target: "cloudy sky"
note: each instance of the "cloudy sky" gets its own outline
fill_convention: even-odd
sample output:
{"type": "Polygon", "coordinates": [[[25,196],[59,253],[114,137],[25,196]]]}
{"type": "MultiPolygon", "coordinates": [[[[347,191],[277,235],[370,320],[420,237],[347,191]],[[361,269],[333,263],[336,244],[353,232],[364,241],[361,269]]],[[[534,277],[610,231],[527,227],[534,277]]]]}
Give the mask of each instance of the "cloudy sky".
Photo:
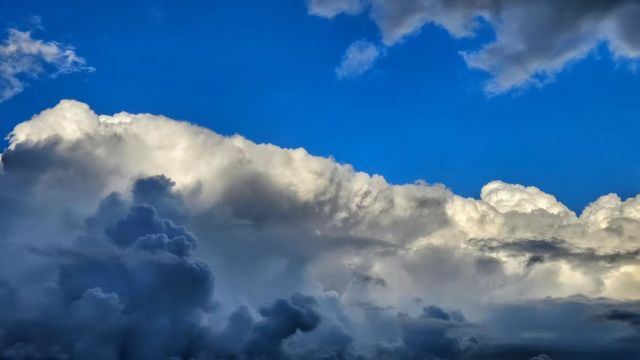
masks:
{"type": "Polygon", "coordinates": [[[367,0],[17,2],[0,0],[0,130],[3,134],[0,185],[0,359],[427,359],[640,359],[640,147],[638,143],[640,32],[640,1],[367,0]]]}

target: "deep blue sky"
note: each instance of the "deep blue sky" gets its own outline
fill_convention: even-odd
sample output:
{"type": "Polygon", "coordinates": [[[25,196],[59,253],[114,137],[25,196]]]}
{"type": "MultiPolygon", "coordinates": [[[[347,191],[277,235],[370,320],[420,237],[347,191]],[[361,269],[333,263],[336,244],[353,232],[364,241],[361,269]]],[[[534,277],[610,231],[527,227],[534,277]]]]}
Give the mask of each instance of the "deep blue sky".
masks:
{"type": "Polygon", "coordinates": [[[35,31],[32,37],[72,44],[96,71],[34,81],[27,90],[0,105],[0,131],[6,135],[15,124],[67,97],[89,103],[96,112],[109,114],[120,111],[156,113],[201,124],[223,134],[241,134],[254,141],[272,143],[285,147],[305,147],[311,154],[336,157],[337,161],[351,163],[359,170],[380,174],[395,184],[419,180],[444,183],[462,196],[477,196],[482,185],[495,179],[541,187],[577,211],[600,195],[614,191],[624,198],[640,193],[640,121],[640,76],[612,61],[604,49],[571,66],[546,87],[489,98],[481,91],[486,74],[469,70],[457,51],[477,48],[492,35],[487,31],[474,40],[454,40],[438,27],[428,26],[418,35],[390,49],[372,71],[359,78],[339,81],[333,73],[344,51],[355,39],[378,40],[378,29],[364,16],[328,20],[307,15],[304,0],[260,1],[104,1],[1,1],[0,22],[3,28],[29,29],[29,17],[40,16],[44,29],[35,31]]]}

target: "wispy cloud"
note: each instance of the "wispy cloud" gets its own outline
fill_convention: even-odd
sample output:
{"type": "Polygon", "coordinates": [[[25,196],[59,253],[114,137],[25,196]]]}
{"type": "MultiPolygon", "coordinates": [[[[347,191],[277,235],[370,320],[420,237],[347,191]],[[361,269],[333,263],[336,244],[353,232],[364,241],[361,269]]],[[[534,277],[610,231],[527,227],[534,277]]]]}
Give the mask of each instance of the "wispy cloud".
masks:
{"type": "Polygon", "coordinates": [[[62,74],[84,71],[91,72],[95,69],[87,65],[85,59],[76,54],[75,49],[71,46],[52,41],[45,41],[33,38],[31,31],[22,31],[15,29],[9,29],[7,37],[0,46],[0,102],[6,101],[24,90],[30,81],[43,76],[56,77],[62,74]]]}
{"type": "Polygon", "coordinates": [[[359,76],[372,68],[376,60],[383,54],[383,50],[374,44],[363,40],[359,40],[351,44],[344,53],[341,64],[335,69],[336,75],[339,79],[341,79],[359,76]]]}

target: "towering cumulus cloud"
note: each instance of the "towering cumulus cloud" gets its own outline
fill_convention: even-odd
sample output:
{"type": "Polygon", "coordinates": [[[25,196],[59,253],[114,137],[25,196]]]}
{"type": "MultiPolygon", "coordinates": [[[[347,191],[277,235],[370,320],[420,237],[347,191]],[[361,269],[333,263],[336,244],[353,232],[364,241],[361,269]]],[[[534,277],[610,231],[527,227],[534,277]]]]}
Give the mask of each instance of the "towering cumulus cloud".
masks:
{"type": "Polygon", "coordinates": [[[583,58],[601,44],[605,44],[614,58],[637,61],[640,57],[640,25],[636,20],[640,14],[640,2],[636,0],[466,0],[312,0],[307,2],[310,14],[330,18],[342,13],[352,15],[366,11],[380,30],[382,43],[391,46],[418,32],[426,25],[433,24],[444,28],[455,38],[473,37],[483,25],[488,25],[495,34],[495,39],[476,50],[461,52],[469,67],[487,72],[491,77],[485,88],[487,93],[494,94],[528,86],[545,84],[567,65],[583,58]]]}
{"type": "MultiPolygon", "coordinates": [[[[306,151],[254,143],[239,136],[225,137],[191,124],[148,114],[97,115],[85,104],[68,99],[15,127],[2,155],[0,190],[0,358],[161,359],[635,359],[640,350],[640,197],[623,200],[613,193],[595,200],[579,216],[541,189],[494,181],[482,188],[480,199],[458,197],[442,185],[416,184],[391,185],[380,176],[366,174],[331,159],[311,156],[306,151]]],[[[327,2],[327,13],[337,6],[327,2]]]]}

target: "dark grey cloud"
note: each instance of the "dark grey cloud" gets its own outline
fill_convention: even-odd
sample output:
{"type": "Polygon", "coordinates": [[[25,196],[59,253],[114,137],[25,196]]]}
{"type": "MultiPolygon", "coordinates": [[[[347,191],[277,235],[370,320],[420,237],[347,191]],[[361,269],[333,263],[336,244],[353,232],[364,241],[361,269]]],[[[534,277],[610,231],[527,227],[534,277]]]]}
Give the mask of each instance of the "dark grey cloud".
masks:
{"type": "Polygon", "coordinates": [[[385,287],[386,286],[386,282],[383,278],[364,273],[357,271],[353,273],[354,281],[359,284],[366,286],[368,285],[385,287]]]}
{"type": "Polygon", "coordinates": [[[117,195],[110,195],[102,203],[95,215],[87,221],[85,234],[67,248],[62,246],[59,251],[37,251],[38,256],[47,258],[58,270],[55,276],[32,289],[26,284],[18,283],[2,287],[2,302],[8,305],[0,309],[3,331],[0,352],[4,358],[65,358],[97,359],[128,358],[153,359],[196,352],[191,344],[209,331],[199,324],[202,314],[211,311],[214,279],[208,265],[190,256],[190,251],[195,245],[195,238],[182,227],[175,226],[170,220],[159,218],[156,210],[148,205],[133,205],[123,218],[115,219],[108,216],[122,211],[122,201],[117,195]],[[38,303],[15,301],[34,296],[40,299],[38,303]],[[52,256],[66,253],[71,256],[52,256]]]}
{"type": "Polygon", "coordinates": [[[594,299],[580,296],[565,298],[551,298],[527,301],[497,306],[487,312],[488,316],[481,326],[485,327],[482,337],[482,345],[479,349],[479,358],[503,359],[528,358],[543,354],[554,359],[602,359],[607,358],[632,359],[640,353],[639,337],[637,332],[624,321],[617,320],[615,314],[629,314],[637,311],[639,303],[631,301],[617,301],[605,299],[594,299]]]}
{"type": "Polygon", "coordinates": [[[282,349],[282,341],[296,333],[295,331],[308,332],[316,328],[320,322],[320,317],[313,308],[316,304],[315,299],[297,294],[287,299],[278,299],[273,304],[260,308],[259,312],[263,319],[254,325],[245,345],[244,352],[251,358],[280,359],[286,357],[282,349]]]}
{"type": "Polygon", "coordinates": [[[193,234],[186,230],[184,226],[175,225],[171,220],[160,218],[155,208],[147,205],[135,205],[125,217],[119,220],[114,224],[106,228],[105,233],[114,244],[123,247],[128,247],[133,246],[151,251],[163,249],[172,250],[183,255],[188,253],[196,247],[197,240],[193,234]]]}
{"type": "Polygon", "coordinates": [[[305,332],[313,330],[321,321],[314,308],[316,304],[313,298],[297,294],[259,309],[260,318],[255,321],[247,307],[240,307],[228,318],[226,327],[219,333],[204,325],[206,317],[216,309],[214,298],[214,276],[208,265],[192,255],[197,243],[196,237],[184,227],[162,218],[151,204],[162,204],[166,213],[175,214],[168,206],[182,204],[178,194],[170,192],[173,183],[165,178],[152,177],[138,180],[133,186],[132,203],[115,192],[101,201],[96,211],[85,223],[84,233],[67,248],[31,248],[32,253],[50,260],[58,269],[55,276],[31,289],[22,284],[0,280],[0,357],[10,359],[70,358],[89,359],[111,359],[122,358],[153,359],[173,357],[187,359],[203,356],[211,357],[282,358],[287,357],[281,343],[298,331],[305,332]],[[36,296],[40,301],[20,303],[27,296],[36,296]]]}
{"type": "Polygon", "coordinates": [[[253,316],[251,315],[250,310],[246,305],[241,305],[229,316],[225,328],[213,338],[212,342],[215,346],[213,353],[223,357],[231,357],[235,354],[240,354],[251,333],[255,320],[253,316]]]}
{"type": "Polygon", "coordinates": [[[609,310],[602,315],[602,319],[612,321],[616,321],[623,322],[628,324],[638,331],[640,331],[640,308],[636,308],[626,309],[613,309],[609,310]]]}
{"type": "Polygon", "coordinates": [[[400,314],[398,318],[402,331],[402,345],[391,347],[379,347],[378,356],[382,358],[405,359],[462,359],[470,357],[478,344],[478,340],[473,334],[473,326],[467,323],[463,315],[458,311],[448,312],[439,307],[432,305],[424,308],[422,314],[416,317],[411,317],[405,314],[400,314]]]}
{"type": "Polygon", "coordinates": [[[158,175],[139,179],[135,182],[132,189],[133,201],[138,204],[146,204],[152,206],[162,217],[179,222],[184,222],[189,216],[187,207],[179,193],[174,190],[175,182],[163,175],[158,175]]]}
{"type": "Polygon", "coordinates": [[[468,243],[472,246],[483,252],[490,253],[502,253],[512,256],[520,256],[526,258],[526,267],[530,267],[548,261],[566,261],[579,266],[618,266],[622,264],[636,264],[640,262],[640,249],[609,252],[603,252],[593,248],[581,248],[561,239],[524,239],[508,240],[486,239],[471,239],[468,243]]]}
{"type": "Polygon", "coordinates": [[[572,63],[585,57],[602,44],[606,44],[613,58],[637,61],[640,56],[640,39],[637,35],[640,31],[637,21],[633,21],[640,13],[640,3],[636,0],[572,0],[564,1],[544,0],[540,1],[520,0],[354,0],[309,1],[307,5],[311,14],[330,18],[342,13],[352,15],[366,10],[379,29],[382,43],[391,46],[417,33],[429,24],[443,27],[454,37],[473,37],[482,27],[489,26],[493,31],[496,38],[477,49],[466,49],[461,53],[468,66],[488,73],[491,77],[485,88],[488,93],[494,94],[530,86],[540,86],[552,81],[555,75],[572,63]]]}

